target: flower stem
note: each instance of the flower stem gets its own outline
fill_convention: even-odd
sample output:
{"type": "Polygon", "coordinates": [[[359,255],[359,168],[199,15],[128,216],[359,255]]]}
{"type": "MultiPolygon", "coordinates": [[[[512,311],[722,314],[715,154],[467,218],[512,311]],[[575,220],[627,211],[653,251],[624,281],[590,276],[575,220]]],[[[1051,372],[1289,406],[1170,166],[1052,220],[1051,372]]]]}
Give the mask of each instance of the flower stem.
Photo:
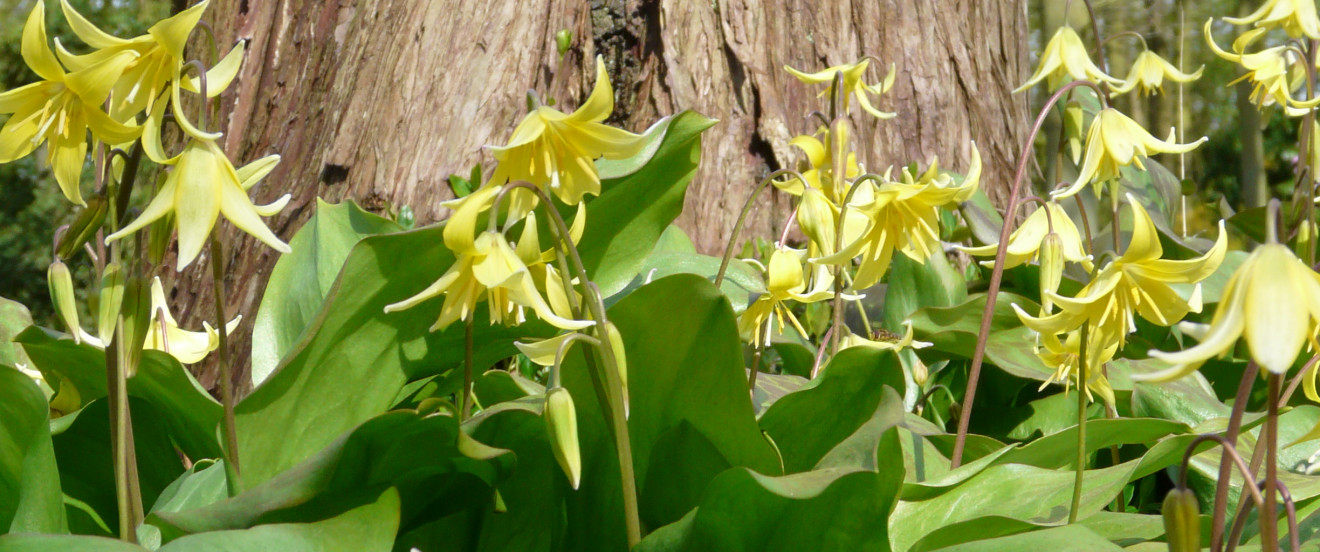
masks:
{"type": "Polygon", "coordinates": [[[1277,400],[1280,393],[1280,374],[1267,373],[1267,416],[1262,436],[1266,446],[1264,496],[1259,521],[1262,550],[1269,551],[1278,550],[1278,518],[1276,493],[1278,477],[1277,470],[1278,414],[1279,406],[1277,400]]]}
{"type": "Polygon", "coordinates": [[[993,317],[994,309],[1001,283],[1009,238],[1014,226],[1013,218],[1020,198],[1022,182],[1034,142],[1053,106],[1069,91],[1079,86],[1087,86],[1096,90],[1102,104],[1106,102],[1103,90],[1091,81],[1074,81],[1065,85],[1050,98],[1040,112],[1025,142],[1012,185],[999,240],[981,324],[969,374],[951,460],[951,469],[961,465],[977,387],[993,317]]]}
{"type": "Polygon", "coordinates": [[[804,177],[796,171],[789,169],[781,169],[772,173],[760,182],[745,201],[733,228],[714,281],[716,288],[721,285],[728,266],[732,259],[739,235],[758,195],[774,180],[783,176],[794,176],[803,184],[804,189],[809,185],[804,177]]]}
{"type": "Polygon", "coordinates": [[[224,279],[225,267],[225,259],[221,240],[217,232],[213,232],[210,241],[213,286],[214,290],[214,308],[217,322],[216,329],[218,335],[219,383],[223,413],[221,422],[224,445],[223,449],[228,495],[232,497],[242,492],[238,445],[235,424],[235,403],[231,370],[228,352],[228,339],[226,323],[224,279]]]}
{"type": "Polygon", "coordinates": [[[472,409],[474,351],[473,344],[473,339],[474,319],[468,316],[465,326],[465,348],[464,379],[460,402],[460,422],[469,418],[472,409]]]}
{"type": "MultiPolygon", "coordinates": [[[[1211,550],[1216,551],[1222,550],[1224,543],[1224,532],[1226,520],[1227,496],[1231,481],[1231,467],[1229,455],[1225,454],[1221,458],[1212,514],[1211,539],[1211,550]]],[[[1241,427],[1242,420],[1253,383],[1259,372],[1259,367],[1253,362],[1249,362],[1244,372],[1236,393],[1228,424],[1223,436],[1228,446],[1235,446],[1241,427]]],[[[1255,479],[1249,474],[1244,474],[1245,479],[1255,479]]]]}
{"type": "Polygon", "coordinates": [[[1087,353],[1089,325],[1083,325],[1081,329],[1078,362],[1077,404],[1078,408],[1077,423],[1077,446],[1075,468],[1075,476],[1071,507],[1069,513],[1069,523],[1076,523],[1080,509],[1087,455],[1086,446],[1087,400],[1086,386],[1088,379],[1087,353]]]}
{"type": "Polygon", "coordinates": [[[749,375],[748,388],[754,392],[757,378],[759,371],[763,353],[762,341],[758,340],[754,347],[754,355],[749,375]]]}

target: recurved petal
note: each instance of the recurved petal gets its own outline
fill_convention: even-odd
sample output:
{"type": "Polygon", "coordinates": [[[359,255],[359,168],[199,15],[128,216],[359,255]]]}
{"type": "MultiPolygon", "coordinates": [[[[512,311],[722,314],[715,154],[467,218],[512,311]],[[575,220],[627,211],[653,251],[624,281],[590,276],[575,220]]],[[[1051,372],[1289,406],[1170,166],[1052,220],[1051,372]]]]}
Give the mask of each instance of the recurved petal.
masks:
{"type": "Polygon", "coordinates": [[[105,242],[106,244],[126,236],[144,227],[169,214],[174,208],[175,193],[178,187],[178,178],[176,173],[171,173],[166,179],[164,184],[140,215],[128,225],[116,232],[106,237],[105,242]]]}
{"type": "Polygon", "coordinates": [[[564,343],[578,335],[578,332],[567,332],[551,338],[532,342],[514,341],[515,346],[534,363],[541,366],[553,366],[558,357],[559,350],[564,343]]]}
{"type": "MultiPolygon", "coordinates": [[[[138,138],[143,130],[140,126],[123,124],[116,121],[96,107],[91,105],[83,105],[82,112],[86,119],[87,126],[96,138],[108,144],[122,144],[130,142],[138,138]]],[[[159,143],[159,135],[156,139],[159,143]]]]}
{"type": "Polygon", "coordinates": [[[61,7],[66,20],[74,34],[87,45],[93,48],[100,49],[109,48],[125,44],[129,41],[114,36],[104,32],[97,27],[75,10],[68,0],[61,0],[61,7]]]}
{"type": "Polygon", "coordinates": [[[39,128],[37,117],[20,116],[16,114],[9,118],[0,130],[0,163],[7,163],[26,156],[36,149],[40,142],[37,135],[39,128]]]}
{"type": "Polygon", "coordinates": [[[42,81],[33,83],[0,93],[0,113],[13,113],[28,112],[39,110],[44,103],[52,85],[52,83],[42,81]]]}
{"type": "Polygon", "coordinates": [[[157,23],[148,29],[148,33],[175,58],[180,60],[184,59],[184,50],[189,36],[200,20],[203,13],[209,4],[209,0],[204,0],[191,7],[171,17],[157,23]]]}
{"type": "MultiPolygon", "coordinates": [[[[207,90],[207,97],[212,98],[216,97],[226,90],[238,74],[242,64],[247,40],[240,40],[220,62],[206,72],[207,90]]],[[[200,77],[191,77],[181,83],[182,87],[191,92],[200,93],[200,77]]]]}
{"type": "Polygon", "coordinates": [[[65,73],[49,46],[45,25],[45,13],[44,0],[36,3],[25,24],[21,40],[20,53],[26,64],[38,75],[46,80],[58,82],[63,81],[65,73]]]}
{"type": "Polygon", "coordinates": [[[607,118],[613,109],[613,93],[608,74],[602,57],[598,55],[596,59],[596,80],[591,94],[574,113],[569,116],[570,119],[580,121],[599,122],[607,118]]]}
{"type": "Polygon", "coordinates": [[[70,73],[65,76],[65,81],[70,90],[74,92],[87,104],[91,106],[99,106],[104,103],[110,92],[127,66],[138,58],[138,54],[130,50],[126,50],[110,57],[101,62],[91,65],[84,69],[70,73]]]}
{"type": "Polygon", "coordinates": [[[1227,251],[1227,236],[1224,220],[1219,222],[1219,236],[1213,247],[1201,257],[1187,260],[1173,260],[1161,259],[1134,264],[1128,268],[1134,274],[1168,283],[1194,283],[1205,279],[1215,272],[1223,261],[1227,251]]]}
{"type": "Polygon", "coordinates": [[[446,247],[457,254],[462,254],[473,250],[476,237],[478,216],[490,208],[500,189],[498,186],[487,186],[472,193],[451,205],[455,211],[446,222],[443,232],[443,236],[446,247]]]}
{"type": "Polygon", "coordinates": [[[633,156],[642,150],[646,144],[644,137],[621,129],[594,122],[585,122],[581,123],[560,123],[556,128],[565,138],[592,156],[602,156],[608,159],[621,159],[633,156]]]}
{"type": "Polygon", "coordinates": [[[87,150],[87,144],[80,130],[77,139],[60,137],[53,139],[49,145],[50,149],[49,160],[56,179],[66,198],[78,205],[85,205],[80,192],[80,183],[87,150]]]}
{"type": "MultiPolygon", "coordinates": [[[[282,253],[288,253],[292,250],[287,243],[279,239],[265,224],[248,196],[235,182],[222,184],[220,211],[233,225],[282,253]]],[[[280,203],[276,211],[284,206],[280,203]]]]}
{"type": "Polygon", "coordinates": [[[807,135],[800,135],[793,138],[789,141],[789,146],[794,146],[802,150],[807,157],[809,162],[812,167],[819,167],[825,164],[828,160],[828,153],[824,145],[820,140],[813,136],[807,135]]]}
{"type": "Polygon", "coordinates": [[[281,159],[280,155],[276,154],[267,156],[249,163],[240,168],[236,169],[235,173],[243,190],[249,190],[258,183],[273,170],[277,166],[281,159]]]}
{"type": "Polygon", "coordinates": [[[271,203],[264,205],[258,205],[253,208],[257,214],[263,217],[269,217],[277,215],[288,203],[291,199],[291,194],[285,194],[271,203]]]}
{"type": "Polygon", "coordinates": [[[462,260],[456,260],[446,273],[426,288],[411,297],[384,307],[384,312],[388,313],[408,309],[427,300],[445,293],[459,278],[462,274],[462,260]]]}
{"type": "Polygon", "coordinates": [[[1156,228],[1146,209],[1130,194],[1126,194],[1133,216],[1133,228],[1132,235],[1127,248],[1120,259],[1124,262],[1131,263],[1159,259],[1163,253],[1156,228]]]}

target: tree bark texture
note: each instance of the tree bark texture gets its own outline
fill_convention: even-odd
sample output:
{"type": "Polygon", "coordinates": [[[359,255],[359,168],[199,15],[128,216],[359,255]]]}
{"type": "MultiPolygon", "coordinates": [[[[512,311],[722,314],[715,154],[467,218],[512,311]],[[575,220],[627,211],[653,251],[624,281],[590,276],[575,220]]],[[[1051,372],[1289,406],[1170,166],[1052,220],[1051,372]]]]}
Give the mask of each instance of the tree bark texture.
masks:
{"type": "MultiPolygon", "coordinates": [[[[222,44],[249,39],[247,59],[237,82],[222,96],[226,150],[239,164],[276,152],[283,162],[253,193],[258,204],[291,192],[289,208],[267,222],[286,240],[311,216],[317,195],[332,202],[351,198],[372,211],[410,205],[421,225],[447,215],[436,203],[451,196],[445,180],[450,173],[466,174],[479,160],[491,169],[483,144],[502,145],[525,112],[525,92],[531,88],[571,109],[591,90],[593,57],[604,56],[614,84],[616,110],[611,122],[638,133],[661,117],[688,108],[721,121],[704,135],[701,166],[690,187],[679,223],[705,253],[722,249],[745,198],[769,171],[795,165],[802,156],[786,142],[816,126],[805,114],[825,107],[817,86],[804,85],[782,70],[785,64],[808,72],[874,55],[882,63],[870,71],[868,82],[881,81],[891,62],[897,64],[897,82],[877,106],[899,116],[880,122],[853,107],[853,128],[859,159],[873,172],[939,157],[944,167],[965,171],[974,139],[986,164],[982,182],[993,200],[1003,201],[1029,122],[1025,96],[1009,94],[1029,73],[1026,9],[1023,0],[665,0],[427,1],[405,0],[219,0],[207,16],[222,44]],[[553,38],[561,28],[574,32],[574,46],[561,62],[553,38]]],[[[278,256],[271,249],[222,223],[229,258],[229,310],[254,318],[264,284],[278,256]]],[[[174,301],[191,327],[210,317],[209,259],[178,277],[174,301]]],[[[768,192],[758,202],[741,239],[774,236],[791,208],[790,198],[768,192]]],[[[246,320],[231,343],[237,383],[246,385],[251,325],[246,320]]],[[[200,366],[203,384],[214,385],[214,366],[200,366]]]]}

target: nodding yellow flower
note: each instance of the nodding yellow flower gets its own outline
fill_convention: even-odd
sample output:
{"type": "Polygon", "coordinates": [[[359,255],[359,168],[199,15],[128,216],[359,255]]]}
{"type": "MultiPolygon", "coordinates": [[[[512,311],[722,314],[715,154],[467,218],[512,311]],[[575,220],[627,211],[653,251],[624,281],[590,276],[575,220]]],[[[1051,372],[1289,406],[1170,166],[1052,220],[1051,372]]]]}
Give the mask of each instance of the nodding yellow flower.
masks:
{"type": "Polygon", "coordinates": [[[525,321],[524,308],[531,308],[539,318],[561,329],[576,330],[589,326],[594,322],[567,319],[557,314],[535,288],[533,277],[505,236],[497,231],[485,231],[469,244],[461,244],[455,249],[456,259],[447,272],[431,285],[414,296],[384,307],[386,313],[407,309],[427,300],[442,295],[446,296],[440,315],[430,331],[442,330],[457,320],[467,320],[481,301],[488,301],[491,323],[516,324],[525,321]]]}
{"type": "Polygon", "coordinates": [[[885,180],[881,185],[870,181],[863,182],[849,205],[849,212],[861,212],[867,219],[868,226],[857,233],[858,238],[850,239],[854,233],[846,230],[844,248],[836,253],[813,259],[817,264],[842,264],[861,254],[861,261],[853,281],[857,289],[868,287],[878,282],[886,272],[895,250],[901,251],[910,258],[922,263],[932,255],[943,252],[939,237],[939,217],[938,208],[969,200],[978,187],[981,168],[979,150],[972,143],[972,160],[966,176],[960,184],[951,175],[939,171],[937,162],[918,177],[905,170],[901,182],[885,180]]]}
{"type": "Polygon", "coordinates": [[[1232,45],[1233,54],[1222,50],[1215,41],[1211,32],[1211,20],[1207,20],[1204,32],[1208,44],[1213,52],[1220,57],[1242,66],[1248,72],[1229,84],[1250,80],[1253,86],[1249,99],[1261,108],[1276,104],[1281,105],[1289,116],[1299,116],[1305,114],[1307,110],[1320,104],[1320,98],[1296,101],[1290,93],[1300,88],[1304,82],[1307,74],[1298,55],[1287,46],[1279,46],[1252,53],[1246,51],[1250,44],[1264,36],[1268,29],[1258,28],[1248,31],[1237,38],[1232,45]]]}
{"type": "Polygon", "coordinates": [[[1304,264],[1284,244],[1268,243],[1256,248],[1230,278],[1209,328],[1198,345],[1179,352],[1150,351],[1150,355],[1174,364],[1170,369],[1150,374],[1133,374],[1133,380],[1169,381],[1191,373],[1208,359],[1232,350],[1239,337],[1244,336],[1252,357],[1260,366],[1273,373],[1282,374],[1291,367],[1304,344],[1311,343],[1313,347],[1320,316],[1320,276],[1304,264]]]}
{"type": "Polygon", "coordinates": [[[806,73],[785,65],[784,69],[805,84],[824,84],[829,85],[818,95],[827,97],[833,93],[833,85],[836,73],[843,72],[843,108],[846,113],[850,103],[850,95],[856,95],[861,106],[865,111],[880,119],[888,119],[897,115],[893,113],[880,111],[871,104],[868,94],[873,94],[878,97],[891,89],[896,76],[896,65],[891,63],[890,71],[881,83],[868,85],[863,80],[871,59],[865,58],[855,63],[836,66],[814,73],[806,73]]]}
{"type": "Polygon", "coordinates": [[[1111,92],[1111,96],[1117,96],[1139,88],[1143,96],[1149,95],[1153,92],[1162,93],[1162,85],[1165,79],[1180,83],[1188,83],[1197,80],[1203,72],[1204,65],[1191,74],[1185,73],[1157,54],[1149,50],[1144,50],[1135,60],[1124,83],[1118,86],[1111,92]]]}
{"type": "MultiPolygon", "coordinates": [[[[1063,341],[1053,334],[1043,334],[1040,341],[1044,348],[1037,348],[1036,354],[1044,364],[1054,369],[1054,372],[1038,389],[1043,390],[1052,383],[1062,383],[1067,391],[1072,385],[1082,387],[1078,381],[1080,374],[1080,329],[1068,333],[1063,341]]],[[[1088,336],[1087,379],[1084,389],[1088,400],[1093,401],[1093,393],[1098,394],[1111,407],[1116,404],[1114,392],[1101,367],[1114,358],[1119,342],[1098,336],[1088,336]]]]}
{"type": "Polygon", "coordinates": [[[47,159],[66,198],[77,205],[85,205],[79,187],[88,146],[87,135],[89,130],[96,139],[112,144],[128,142],[138,138],[141,128],[119,123],[102,111],[100,105],[106,100],[115,81],[124,66],[133,60],[133,54],[110,56],[93,65],[67,74],[48,47],[45,29],[44,2],[37,2],[27,20],[22,34],[21,55],[27,65],[44,80],[0,94],[0,114],[12,114],[0,130],[0,163],[8,163],[28,155],[43,143],[48,144],[47,159]]]}
{"type": "Polygon", "coordinates": [[[738,322],[740,333],[753,343],[770,344],[772,327],[777,320],[778,334],[783,332],[785,317],[804,339],[807,333],[785,302],[790,299],[804,304],[833,298],[833,279],[826,270],[814,270],[812,290],[808,291],[803,266],[807,252],[780,246],[772,253],[766,268],[767,278],[767,292],[756,299],[741,315],[738,322]]]}
{"type": "Polygon", "coordinates": [[[840,348],[844,349],[852,347],[863,347],[880,350],[888,350],[897,351],[905,348],[918,349],[929,347],[933,343],[913,340],[913,328],[909,322],[904,322],[905,332],[901,335],[882,329],[877,331],[874,340],[851,333],[842,339],[840,348]]]}
{"type": "MultiPolygon", "coordinates": [[[[56,42],[60,59],[72,69],[76,70],[101,63],[104,59],[129,53],[133,58],[116,78],[111,96],[110,113],[114,119],[124,121],[144,111],[149,112],[171,83],[192,92],[199,92],[199,78],[182,79],[181,72],[184,61],[184,50],[189,37],[209,4],[209,0],[205,0],[150,27],[146,34],[132,39],[122,39],[104,32],[91,23],[71,6],[67,0],[61,0],[63,12],[74,34],[95,51],[85,55],[75,55],[56,42]]],[[[217,97],[236,76],[240,68],[244,50],[242,41],[207,72],[207,97],[217,97]]],[[[180,126],[192,134],[202,134],[188,122],[177,103],[174,107],[176,117],[180,117],[180,126]]]]}
{"type": "Polygon", "coordinates": [[[1122,81],[1105,73],[1091,60],[1088,52],[1077,32],[1068,25],[1059,27],[1041,55],[1040,64],[1035,73],[1023,84],[1013,91],[1018,93],[1031,88],[1043,80],[1047,80],[1049,89],[1054,90],[1064,83],[1065,77],[1075,80],[1086,80],[1114,85],[1121,85],[1122,81]]]}
{"type": "Polygon", "coordinates": [[[1304,36],[1314,39],[1320,39],[1320,20],[1313,0],[1267,0],[1252,14],[1239,18],[1225,17],[1224,21],[1237,25],[1247,25],[1252,24],[1263,30],[1282,28],[1291,37],[1296,38],[1304,36]]]}
{"type": "MultiPolygon", "coordinates": [[[[219,347],[219,333],[207,322],[203,321],[204,332],[194,332],[181,329],[169,310],[160,279],[156,276],[151,285],[151,305],[150,320],[145,339],[144,348],[166,352],[183,364],[193,364],[200,361],[208,354],[219,347]]],[[[241,314],[226,324],[226,333],[232,335],[242,318],[241,314]]]]}
{"type": "MultiPolygon", "coordinates": [[[[1145,170],[1143,160],[1150,155],[1160,153],[1184,153],[1192,150],[1209,139],[1205,137],[1187,144],[1175,143],[1176,134],[1172,128],[1168,140],[1160,140],[1151,135],[1139,124],[1114,108],[1104,108],[1096,115],[1088,131],[1084,159],[1076,180],[1069,188],[1051,193],[1054,198],[1065,198],[1076,194],[1089,183],[1096,183],[1097,196],[1101,184],[1119,179],[1121,167],[1132,165],[1145,170]]],[[[1115,193],[1113,200],[1117,205],[1118,197],[1115,193]]]]}
{"type": "Polygon", "coordinates": [[[275,215],[288,203],[289,194],[268,205],[256,207],[248,196],[248,191],[275,168],[281,158],[277,155],[268,156],[236,170],[214,140],[193,139],[189,141],[180,155],[167,162],[174,166],[162,187],[136,220],[106,238],[107,243],[124,237],[171,213],[175,215],[179,247],[177,270],[182,271],[199,255],[219,216],[223,215],[238,228],[282,253],[287,253],[292,250],[266,226],[261,218],[275,215]]]}
{"type": "MultiPolygon", "coordinates": [[[[602,58],[596,58],[596,83],[589,97],[570,115],[547,106],[538,106],[517,125],[508,144],[502,147],[487,146],[499,162],[488,184],[495,186],[514,180],[524,180],[549,190],[567,205],[580,204],[586,194],[600,194],[600,181],[594,161],[598,158],[615,159],[627,158],[639,152],[645,145],[643,137],[602,123],[612,112],[614,103],[609,77],[602,58]]],[[[514,190],[510,214],[517,220],[537,203],[528,190],[514,190]]]]}
{"type": "MultiPolygon", "coordinates": [[[[1004,269],[1010,269],[1036,260],[1040,254],[1043,241],[1052,232],[1059,236],[1063,259],[1069,262],[1080,263],[1089,272],[1092,268],[1090,255],[1086,255],[1079,231],[1062,206],[1052,201],[1046,203],[1046,207],[1036,209],[1010,235],[1005,258],[1004,269]]],[[[997,254],[998,243],[977,247],[969,247],[957,246],[962,252],[978,257],[992,257],[997,254]]],[[[993,260],[981,261],[982,266],[989,268],[993,267],[993,260]]]]}
{"type": "MultiPolygon", "coordinates": [[[[861,174],[861,166],[857,163],[855,153],[850,151],[843,155],[848,139],[847,125],[842,121],[835,125],[833,132],[820,132],[826,137],[823,141],[815,136],[807,135],[800,135],[789,141],[789,145],[797,147],[806,154],[809,167],[799,172],[810,187],[821,190],[831,202],[837,204],[842,202],[845,191],[835,189],[835,164],[834,160],[836,145],[840,156],[847,157],[843,177],[847,180],[852,180],[861,174]]],[[[777,188],[795,196],[802,196],[803,182],[794,176],[790,176],[784,179],[772,182],[777,188]]]]}
{"type": "Polygon", "coordinates": [[[1127,334],[1135,330],[1135,315],[1158,325],[1169,326],[1178,322],[1190,312],[1199,312],[1201,308],[1199,284],[1195,287],[1190,300],[1183,300],[1169,284],[1191,284],[1200,282],[1216,270],[1224,258],[1227,248],[1227,236],[1222,220],[1216,244],[1200,258],[1185,260],[1167,260],[1161,258],[1163,253],[1155,227],[1145,209],[1129,195],[1128,199],[1133,213],[1133,234],[1127,250],[1120,257],[1104,267],[1096,277],[1073,298],[1048,294],[1060,312],[1049,316],[1033,317],[1014,304],[1018,316],[1025,325],[1043,335],[1059,335],[1068,333],[1086,324],[1091,328],[1092,340],[1115,339],[1120,347],[1125,344],[1127,334]]]}

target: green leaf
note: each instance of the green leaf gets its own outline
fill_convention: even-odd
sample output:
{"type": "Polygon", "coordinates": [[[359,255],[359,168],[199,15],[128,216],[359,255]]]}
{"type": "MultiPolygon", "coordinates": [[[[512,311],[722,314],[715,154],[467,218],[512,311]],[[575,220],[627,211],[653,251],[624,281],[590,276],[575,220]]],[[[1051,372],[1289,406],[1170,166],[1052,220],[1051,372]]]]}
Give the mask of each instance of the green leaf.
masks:
{"type": "Polygon", "coordinates": [[[1092,552],[1123,551],[1122,547],[1114,544],[1082,525],[1066,525],[1029,532],[966,543],[938,549],[942,552],[996,552],[1008,550],[1048,550],[1054,552],[1092,552]]]}
{"type": "MultiPolygon", "coordinates": [[[[677,274],[694,274],[713,282],[721,262],[721,258],[691,252],[669,251],[655,251],[646,258],[636,278],[616,295],[621,296],[653,280],[677,274]]],[[[736,312],[741,312],[758,295],[766,293],[764,279],[760,271],[748,263],[734,258],[727,267],[725,277],[721,284],[720,289],[728,299],[736,312]]]]}
{"type": "Polygon", "coordinates": [[[902,323],[910,317],[919,309],[926,307],[951,307],[964,302],[967,298],[966,283],[961,274],[951,266],[947,259],[942,254],[933,256],[922,263],[913,260],[904,255],[896,255],[890,268],[885,296],[884,319],[886,329],[897,333],[902,331],[902,323]]]}
{"type": "Polygon", "coordinates": [[[244,530],[217,531],[184,537],[160,548],[158,552],[262,552],[276,550],[283,552],[389,552],[392,548],[395,534],[399,526],[400,504],[399,491],[388,489],[372,502],[323,521],[312,523],[284,523],[264,525],[244,530]]]}
{"type": "Polygon", "coordinates": [[[22,348],[13,342],[16,336],[32,324],[32,317],[26,306],[15,301],[0,297],[0,365],[15,366],[27,366],[29,362],[22,348]]]}
{"type": "Polygon", "coordinates": [[[105,537],[37,534],[10,534],[0,536],[0,552],[48,552],[52,551],[69,552],[147,552],[146,548],[119,540],[105,537]]]}
{"type": "MultiPolygon", "coordinates": [[[[143,352],[137,374],[128,381],[128,395],[148,402],[163,415],[162,422],[184,453],[193,458],[213,458],[221,455],[216,432],[222,413],[222,408],[175,358],[163,352],[149,350],[143,352]]],[[[75,344],[71,339],[59,339],[41,328],[33,327],[20,334],[17,341],[21,343],[37,369],[48,375],[47,381],[58,381],[64,377],[75,386],[84,405],[106,396],[107,382],[104,351],[87,344],[75,344]]]]}
{"type": "Polygon", "coordinates": [[[903,376],[895,355],[890,352],[855,346],[840,352],[822,371],[822,375],[803,389],[785,396],[774,403],[761,417],[760,425],[776,443],[782,455],[785,473],[798,473],[812,469],[829,451],[868,421],[881,403],[885,386],[896,389],[903,389],[903,376]]]}
{"type": "Polygon", "coordinates": [[[265,289],[253,328],[251,359],[251,374],[253,385],[258,385],[273,372],[282,358],[290,351],[318,313],[350,251],[357,242],[368,236],[403,231],[402,227],[396,223],[363,210],[350,200],[339,204],[327,203],[318,198],[314,215],[298,231],[290,242],[293,252],[281,256],[275,265],[265,289]]]}
{"type": "Polygon", "coordinates": [[[374,418],[339,439],[313,457],[259,485],[247,489],[234,498],[197,508],[181,511],[157,511],[148,516],[147,522],[160,528],[163,540],[168,542],[182,535],[243,528],[274,522],[309,522],[327,518],[328,514],[372,500],[388,486],[400,489],[404,524],[431,508],[456,508],[468,502],[488,499],[491,486],[509,474],[511,458],[507,451],[486,447],[461,434],[455,419],[448,416],[421,417],[410,411],[396,411],[374,418]]]}
{"type": "Polygon", "coordinates": [[[66,533],[67,527],[61,489],[48,422],[49,407],[46,398],[32,379],[10,366],[0,365],[0,526],[11,532],[66,533]]]}
{"type": "MultiPolygon", "coordinates": [[[[1035,339],[1030,329],[1023,326],[1010,306],[1015,303],[1028,312],[1035,312],[1040,308],[1034,301],[1018,295],[1001,292],[995,304],[990,335],[986,345],[986,361],[1015,376],[1045,382],[1055,371],[1045,365],[1034,353],[1035,339]]],[[[977,294],[961,304],[948,307],[928,307],[917,311],[910,316],[916,339],[932,342],[936,351],[968,358],[973,356],[979,334],[980,321],[985,310],[986,294],[977,294]]]]}

